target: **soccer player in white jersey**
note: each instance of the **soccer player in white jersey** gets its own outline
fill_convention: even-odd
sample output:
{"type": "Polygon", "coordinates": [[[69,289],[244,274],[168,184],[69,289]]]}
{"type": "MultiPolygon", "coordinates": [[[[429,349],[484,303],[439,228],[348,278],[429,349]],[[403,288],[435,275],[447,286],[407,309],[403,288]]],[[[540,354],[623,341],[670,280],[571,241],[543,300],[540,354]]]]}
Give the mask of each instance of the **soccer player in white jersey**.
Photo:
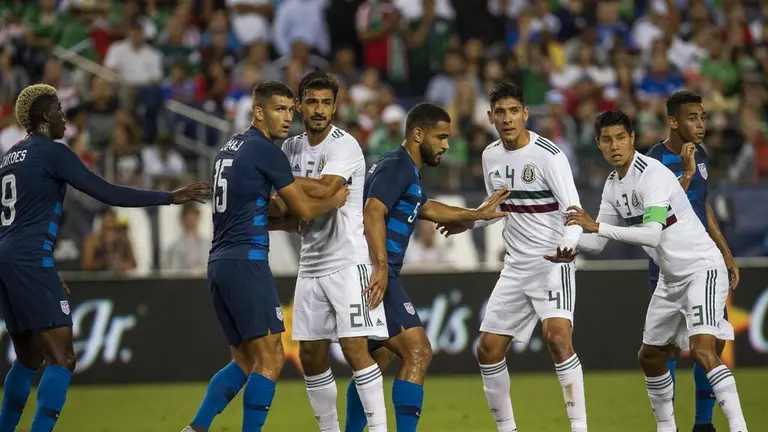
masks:
{"type": "Polygon", "coordinates": [[[306,132],[286,141],[283,146],[297,180],[307,194],[314,197],[330,196],[348,183],[350,194],[344,207],[298,226],[302,239],[299,270],[294,301],[292,338],[300,342],[300,360],[304,371],[307,392],[321,431],[339,431],[336,403],[337,389],[329,360],[330,342],[338,340],[346,360],[353,369],[358,392],[372,432],[387,430],[382,373],[368,351],[367,338],[385,340],[389,337],[383,303],[372,310],[368,308],[362,292],[367,288],[372,269],[363,226],[363,190],[366,172],[364,155],[358,141],[348,133],[330,124],[335,111],[338,83],[331,74],[315,70],[301,80],[296,106],[303,116],[306,132]]]}
{"type": "Polygon", "coordinates": [[[690,349],[691,356],[706,372],[720,407],[728,421],[731,432],[746,432],[747,428],[733,375],[717,355],[717,340],[734,340],[733,328],[724,318],[724,308],[729,289],[729,278],[723,256],[700,222],[674,173],[657,160],[636,152],[634,148],[635,135],[630,119],[622,111],[608,111],[598,115],[594,125],[597,143],[604,157],[615,169],[608,177],[604,188],[598,216],[596,221],[580,208],[572,208],[566,219],[569,226],[581,226],[587,234],[581,236],[579,249],[599,253],[610,239],[640,245],[660,267],[659,282],[648,307],[639,359],[645,373],[647,390],[656,419],[658,432],[676,432],[673,406],[674,386],[667,364],[668,352],[675,344],[682,349],[690,349]]]}
{"type": "MultiPolygon", "coordinates": [[[[511,83],[503,83],[494,87],[489,94],[490,103],[489,120],[495,127],[501,139],[490,144],[483,152],[482,165],[488,195],[505,185],[512,193],[500,207],[505,213],[503,234],[507,251],[502,272],[487,304],[480,328],[481,332],[477,353],[486,397],[500,432],[516,431],[510,392],[510,381],[505,356],[512,339],[527,343],[538,321],[542,321],[542,333],[551,354],[562,389],[572,432],[587,432],[586,411],[582,367],[572,345],[572,326],[575,301],[575,269],[572,262],[581,232],[579,227],[565,227],[565,211],[570,206],[579,205],[579,198],[567,157],[554,143],[524,127],[529,115],[522,89],[511,83]]],[[[481,221],[470,224],[442,226],[441,232],[449,235],[473,227],[481,227],[489,224],[481,221]]]]}

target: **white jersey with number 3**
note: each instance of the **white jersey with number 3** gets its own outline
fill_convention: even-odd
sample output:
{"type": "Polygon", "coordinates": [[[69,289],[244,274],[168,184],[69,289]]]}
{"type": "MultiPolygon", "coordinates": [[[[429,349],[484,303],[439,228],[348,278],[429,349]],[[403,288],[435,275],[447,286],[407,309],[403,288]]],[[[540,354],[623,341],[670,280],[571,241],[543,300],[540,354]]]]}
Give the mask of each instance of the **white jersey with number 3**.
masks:
{"type": "Polygon", "coordinates": [[[330,274],[354,265],[370,263],[368,248],[364,235],[363,222],[363,192],[366,170],[364,155],[358,141],[348,133],[332,125],[331,130],[324,141],[314,146],[309,145],[306,133],[287,139],[282,148],[290,162],[293,175],[317,179],[324,175],[336,175],[348,181],[350,193],[344,206],[323,215],[307,223],[300,223],[302,242],[300,256],[299,277],[318,277],[330,274]]]}
{"type": "Polygon", "coordinates": [[[624,177],[620,178],[615,171],[610,174],[605,184],[598,220],[615,226],[623,220],[627,226],[641,225],[648,208],[666,208],[666,221],[656,248],[642,247],[659,266],[661,275],[667,283],[681,281],[698,272],[713,268],[725,268],[722,255],[695,213],[686,195],[674,173],[656,159],[648,157],[636,152],[632,165],[624,177]]]}

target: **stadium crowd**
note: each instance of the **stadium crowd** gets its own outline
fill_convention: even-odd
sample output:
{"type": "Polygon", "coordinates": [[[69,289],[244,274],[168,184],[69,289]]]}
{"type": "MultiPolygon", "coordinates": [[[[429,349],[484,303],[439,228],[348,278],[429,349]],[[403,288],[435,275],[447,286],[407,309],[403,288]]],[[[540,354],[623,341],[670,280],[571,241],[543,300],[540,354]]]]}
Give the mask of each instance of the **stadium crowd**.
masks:
{"type": "MultiPolygon", "coordinates": [[[[406,110],[417,101],[428,100],[445,106],[454,120],[451,147],[440,168],[425,173],[425,183],[432,189],[446,191],[482,191],[481,152],[496,135],[486,116],[488,89],[506,79],[523,85],[531,112],[529,128],[551,139],[569,156],[579,188],[601,188],[607,171],[594,144],[592,125],[596,112],[617,107],[630,115],[638,129],[637,148],[646,149],[666,136],[665,98],[684,87],[703,94],[709,117],[706,144],[711,161],[710,182],[752,183],[768,178],[768,3],[757,0],[137,0],[1,0],[0,9],[0,146],[3,152],[25,135],[12,116],[15,97],[29,83],[42,82],[56,86],[70,123],[65,139],[92,168],[123,184],[166,189],[199,174],[192,169],[200,155],[177,147],[177,135],[194,136],[195,123],[163,107],[171,99],[230,121],[233,131],[245,130],[250,121],[250,89],[261,80],[280,79],[295,89],[304,73],[318,67],[334,71],[341,82],[336,124],[357,137],[370,162],[402,141],[406,110]],[[113,70],[118,80],[85,72],[51,53],[56,45],[113,70]]],[[[95,215],[99,208],[73,190],[69,193],[79,204],[72,210],[95,215]]],[[[212,148],[219,145],[223,136],[213,134],[204,141],[212,148]]],[[[90,218],[82,222],[84,233],[90,233],[90,218]]],[[[301,119],[295,118],[295,134],[302,130],[301,119]]]]}

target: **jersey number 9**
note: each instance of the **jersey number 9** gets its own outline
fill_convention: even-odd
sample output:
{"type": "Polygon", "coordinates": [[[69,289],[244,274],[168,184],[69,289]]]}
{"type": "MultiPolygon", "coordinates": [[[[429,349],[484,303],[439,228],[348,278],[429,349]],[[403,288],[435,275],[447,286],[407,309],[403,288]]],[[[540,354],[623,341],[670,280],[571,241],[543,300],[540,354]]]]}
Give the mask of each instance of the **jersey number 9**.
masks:
{"type": "Polygon", "coordinates": [[[227,180],[224,176],[224,169],[233,165],[233,159],[221,159],[216,162],[214,168],[214,180],[215,184],[214,195],[214,212],[219,213],[226,211],[227,203],[227,180]]]}
{"type": "Polygon", "coordinates": [[[14,174],[8,174],[2,178],[1,184],[2,190],[0,198],[0,204],[2,204],[3,209],[0,215],[0,224],[3,226],[8,226],[12,224],[16,215],[15,205],[17,200],[17,196],[16,179],[14,174]]]}

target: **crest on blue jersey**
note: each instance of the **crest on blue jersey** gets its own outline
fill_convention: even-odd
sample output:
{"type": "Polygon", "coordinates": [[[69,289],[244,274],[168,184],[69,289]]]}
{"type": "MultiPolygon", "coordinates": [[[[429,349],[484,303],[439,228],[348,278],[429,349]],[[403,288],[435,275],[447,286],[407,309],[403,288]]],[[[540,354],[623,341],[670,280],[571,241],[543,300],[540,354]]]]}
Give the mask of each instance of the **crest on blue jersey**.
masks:
{"type": "Polygon", "coordinates": [[[60,301],[60,306],[62,311],[65,315],[69,315],[70,313],[70,307],[68,301],[64,300],[65,301],[60,301]]]}
{"type": "Polygon", "coordinates": [[[276,307],[276,314],[277,318],[281,321],[283,321],[283,315],[281,307],[276,307]]]}
{"type": "Polygon", "coordinates": [[[404,303],[405,310],[411,315],[415,315],[415,311],[414,307],[411,302],[408,302],[404,303]]]}
{"type": "Polygon", "coordinates": [[[699,171],[701,175],[704,180],[707,180],[708,174],[707,168],[705,163],[698,163],[697,166],[698,164],[699,171]]]}

